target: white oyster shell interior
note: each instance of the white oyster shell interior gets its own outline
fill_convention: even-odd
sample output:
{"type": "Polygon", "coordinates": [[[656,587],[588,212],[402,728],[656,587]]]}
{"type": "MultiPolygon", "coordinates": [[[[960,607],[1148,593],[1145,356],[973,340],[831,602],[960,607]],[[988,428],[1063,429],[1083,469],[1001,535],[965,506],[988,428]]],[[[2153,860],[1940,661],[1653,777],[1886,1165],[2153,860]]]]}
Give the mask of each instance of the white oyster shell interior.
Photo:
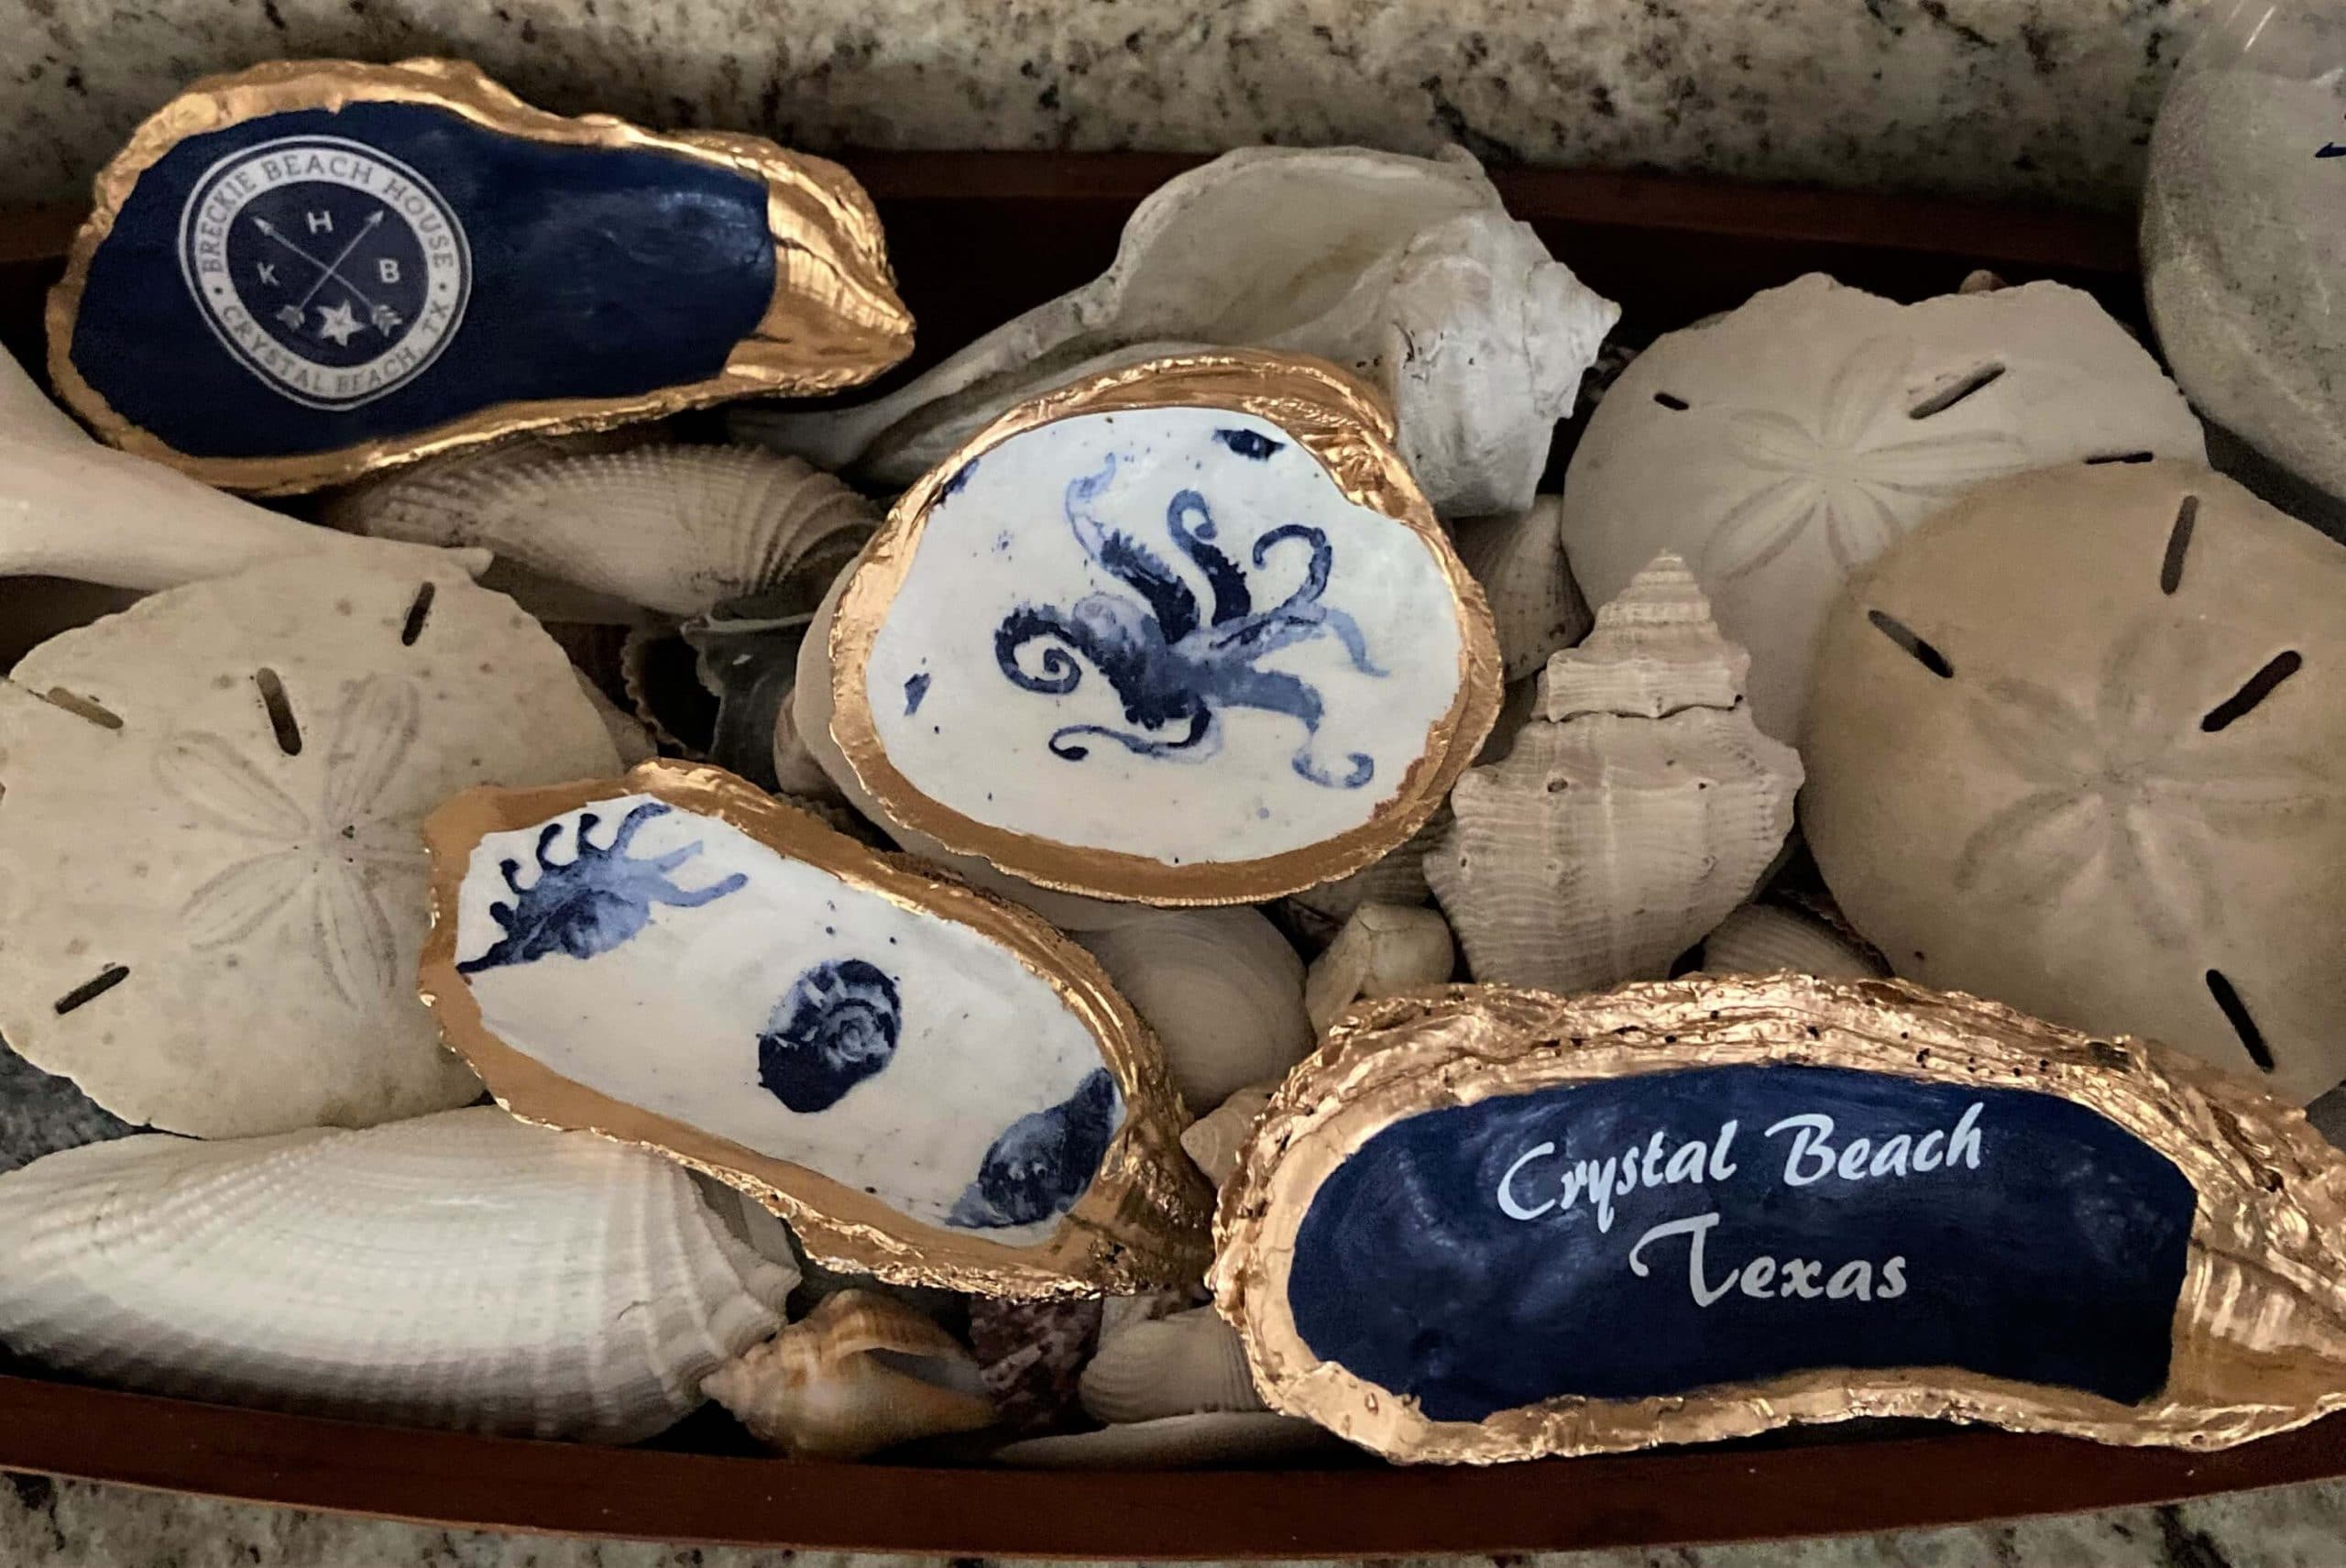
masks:
{"type": "Polygon", "coordinates": [[[1168,408],[1069,417],[1003,442],[970,464],[932,506],[908,571],[872,641],[865,694],[887,759],[922,794],[977,821],[1057,843],[1115,850],[1179,865],[1257,859],[1321,842],[1364,825],[1396,794],[1459,693],[1462,636],[1453,594],[1432,547],[1404,524],[1349,499],[1310,451],[1267,421],[1219,409],[1168,408]]]}
{"type": "MultiPolygon", "coordinates": [[[[490,1033],[563,1076],[606,1095],[818,1172],[927,1223],[975,1229],[1012,1245],[1047,1237],[1063,1208],[1014,1224],[971,1198],[981,1167],[1022,1118],[1049,1114],[1086,1096],[1113,1131],[1122,1109],[1093,1036],[1047,981],[973,928],[905,905],[766,847],[724,821],[628,793],[535,826],[486,836],[475,849],[459,894],[456,956],[490,1033]],[[565,947],[532,938],[549,896],[594,899],[617,914],[565,947]]],[[[1080,1192],[1092,1171],[1073,1172],[1062,1190],[1080,1192]]]]}

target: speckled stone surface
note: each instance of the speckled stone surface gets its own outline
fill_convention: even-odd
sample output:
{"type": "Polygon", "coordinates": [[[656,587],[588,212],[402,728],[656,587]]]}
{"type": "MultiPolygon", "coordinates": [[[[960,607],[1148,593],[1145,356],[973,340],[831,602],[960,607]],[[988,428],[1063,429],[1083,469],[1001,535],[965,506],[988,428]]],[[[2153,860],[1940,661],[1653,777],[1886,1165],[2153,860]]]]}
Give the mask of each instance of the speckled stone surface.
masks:
{"type": "MultiPolygon", "coordinates": [[[[992,1568],[986,1560],[898,1557],[671,1546],[474,1533],[272,1509],[30,1477],[0,1477],[0,1563],[10,1568],[992,1568]]],[[[1409,1568],[1440,1561],[1471,1568],[2336,1568],[2346,1557],[2346,1482],[2278,1489],[2172,1507],[2030,1521],[1992,1528],[1918,1531],[1827,1541],[1519,1557],[1382,1561],[1378,1568],[1409,1568]]]]}
{"type": "Polygon", "coordinates": [[[13,153],[0,167],[0,201],[72,200],[139,118],[196,76],[281,56],[469,56],[527,97],[565,113],[603,109],[659,126],[758,129],[800,147],[1218,149],[1254,142],[1355,142],[1420,152],[1454,138],[1492,162],[1654,169],[2125,204],[2138,183],[2150,119],[2185,36],[2208,0],[0,0],[0,79],[13,153]]]}

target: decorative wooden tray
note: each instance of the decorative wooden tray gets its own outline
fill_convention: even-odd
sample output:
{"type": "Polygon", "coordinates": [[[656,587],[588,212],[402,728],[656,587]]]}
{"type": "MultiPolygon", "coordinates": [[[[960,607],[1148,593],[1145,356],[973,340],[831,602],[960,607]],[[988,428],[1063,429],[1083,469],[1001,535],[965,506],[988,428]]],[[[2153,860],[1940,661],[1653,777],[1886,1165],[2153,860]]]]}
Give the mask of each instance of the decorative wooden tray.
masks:
{"type": "MultiPolygon", "coordinates": [[[[1074,1474],[787,1463],[726,1453],[720,1424],[691,1422],[653,1449],[611,1450],[387,1428],[247,1411],[0,1375],[0,1467],[457,1525],[687,1541],[995,1556],[1312,1558],[1560,1550],[1855,1532],[2126,1505],[2346,1475],[2346,1416],[2219,1454],[2107,1448],[2068,1440],[1938,1427],[1823,1429],[1759,1442],[1491,1468],[1393,1470],[1363,1458],[1304,1471],[1074,1474]]],[[[1590,285],[1626,304],[1624,332],[1637,342],[1814,269],[1900,298],[1946,291],[1980,266],[2015,281],[2049,276],[2088,288],[2123,319],[2140,322],[2131,225],[2120,218],[1636,176],[1533,171],[1496,175],[1508,202],[1590,285]]],[[[1146,192],[1197,159],[1157,155],[897,154],[847,159],[878,202],[923,346],[901,378],[1017,312],[1093,276],[1110,258],[1123,220],[1146,192]]],[[[0,226],[0,341],[38,365],[39,301],[78,214],[52,210],[13,214],[0,226]]],[[[47,632],[109,603],[104,591],[47,587],[0,601],[0,664],[47,632]]]]}

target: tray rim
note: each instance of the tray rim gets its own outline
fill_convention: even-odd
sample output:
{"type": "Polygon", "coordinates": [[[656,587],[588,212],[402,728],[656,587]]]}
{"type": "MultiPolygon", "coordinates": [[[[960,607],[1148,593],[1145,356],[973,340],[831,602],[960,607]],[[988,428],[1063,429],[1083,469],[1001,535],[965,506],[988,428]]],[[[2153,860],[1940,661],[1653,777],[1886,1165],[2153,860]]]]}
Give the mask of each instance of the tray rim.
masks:
{"type": "MultiPolygon", "coordinates": [[[[0,1469],[455,1528],[691,1543],[1038,1558],[1206,1559],[1351,1558],[1571,1550],[1848,1535],[2142,1505],[2346,1475],[2346,1414],[2225,1452],[2103,1447],[2073,1439],[1955,1427],[1859,1441],[1685,1448],[1501,1466],[1157,1472],[1054,1472],[804,1463],[483,1437],[214,1405],[0,1374],[0,1469]]],[[[1956,236],[1966,261],[2123,278],[2134,269],[2133,225],[2124,214],[1671,175],[1496,168],[1490,174],[1517,215],[1552,225],[1948,257],[1956,236]]],[[[837,154],[880,204],[1017,202],[1058,209],[1124,208],[1208,153],[850,152],[837,154]]],[[[62,255],[83,213],[68,203],[0,213],[0,266],[38,266],[62,255]]]]}

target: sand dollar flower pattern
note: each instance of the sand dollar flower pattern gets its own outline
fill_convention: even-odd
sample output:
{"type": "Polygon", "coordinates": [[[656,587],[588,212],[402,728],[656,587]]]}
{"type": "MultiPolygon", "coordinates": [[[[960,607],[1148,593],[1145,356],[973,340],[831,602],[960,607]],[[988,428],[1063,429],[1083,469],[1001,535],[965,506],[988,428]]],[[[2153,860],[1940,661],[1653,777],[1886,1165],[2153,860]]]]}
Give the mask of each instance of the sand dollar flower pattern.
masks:
{"type": "Polygon", "coordinates": [[[2281,654],[2246,677],[2229,698],[2211,707],[2201,700],[2211,664],[2206,636],[2188,621],[2147,614],[2113,642],[2099,672],[2089,709],[2037,683],[2005,677],[1987,682],[1972,696],[1968,717],[1981,740],[2028,788],[1969,834],[1953,872],[1957,890],[1991,890],[2018,907],[2046,913],[2088,876],[2103,880],[2159,946],[2179,948],[2193,932],[2215,929],[2223,918],[2214,870],[2217,846],[2225,839],[2292,835],[2312,826],[2333,804],[2316,766],[2229,729],[2295,674],[2294,655],[2281,654]]]}
{"type": "Polygon", "coordinates": [[[1805,417],[1776,410],[1742,410],[1727,421],[1727,445],[1751,474],[1751,486],[1731,503],[1705,546],[1700,575],[1711,584],[1758,570],[1813,530],[1819,530],[1844,575],[1873,560],[1934,506],[1972,485],[2029,466],[2020,440],[2001,429],[1943,429],[1931,423],[1930,402],[1915,403],[1907,381],[1912,350],[1897,337],[1879,336],[1862,342],[1826,380],[1817,410],[1805,417]]]}

